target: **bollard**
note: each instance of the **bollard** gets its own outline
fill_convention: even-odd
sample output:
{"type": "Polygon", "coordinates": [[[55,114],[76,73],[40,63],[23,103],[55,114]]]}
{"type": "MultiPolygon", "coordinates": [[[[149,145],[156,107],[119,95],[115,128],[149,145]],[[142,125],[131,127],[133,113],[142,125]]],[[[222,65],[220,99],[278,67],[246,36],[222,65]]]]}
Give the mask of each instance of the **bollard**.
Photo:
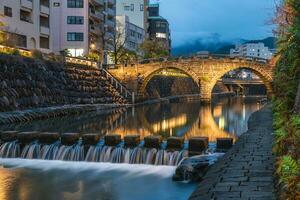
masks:
{"type": "Polygon", "coordinates": [[[140,135],[127,135],[129,136],[125,136],[124,139],[124,146],[130,148],[132,148],[138,146],[140,142],[140,135]]]}
{"type": "Polygon", "coordinates": [[[86,134],[82,135],[83,144],[86,145],[95,145],[99,142],[100,138],[100,134],[98,133],[88,133],[90,134],[86,134]]]}
{"type": "Polygon", "coordinates": [[[173,151],[175,151],[182,150],[184,142],[184,138],[182,137],[169,137],[167,140],[167,149],[173,151]]]}
{"type": "Polygon", "coordinates": [[[144,143],[145,141],[144,147],[149,148],[158,148],[156,149],[160,148],[161,143],[162,141],[162,137],[160,136],[148,136],[144,138],[144,143]]]}
{"type": "Polygon", "coordinates": [[[233,138],[217,138],[217,150],[225,151],[229,149],[233,146],[233,138]]]}
{"type": "Polygon", "coordinates": [[[192,137],[194,138],[190,138],[189,141],[188,150],[189,148],[189,156],[199,155],[203,153],[208,147],[208,137],[192,137]]]}
{"type": "Polygon", "coordinates": [[[107,146],[116,146],[121,143],[121,135],[114,134],[112,135],[106,135],[104,138],[106,147],[107,146]]]}
{"type": "Polygon", "coordinates": [[[78,142],[80,135],[79,133],[63,133],[61,136],[61,143],[64,145],[72,145],[78,142]]]}
{"type": "Polygon", "coordinates": [[[38,134],[40,133],[33,131],[31,132],[21,132],[17,134],[17,138],[19,141],[19,142],[23,144],[27,144],[32,142],[38,139],[38,134]]]}
{"type": "Polygon", "coordinates": [[[60,134],[56,132],[43,132],[39,134],[38,137],[39,142],[43,144],[51,144],[60,140],[60,134]]]}

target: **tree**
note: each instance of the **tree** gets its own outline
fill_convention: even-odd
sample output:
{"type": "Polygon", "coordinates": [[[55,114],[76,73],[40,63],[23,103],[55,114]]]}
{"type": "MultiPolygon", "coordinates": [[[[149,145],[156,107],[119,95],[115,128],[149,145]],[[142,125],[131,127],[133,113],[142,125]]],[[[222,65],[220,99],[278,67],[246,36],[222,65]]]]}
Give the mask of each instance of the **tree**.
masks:
{"type": "Polygon", "coordinates": [[[125,45],[127,41],[128,36],[126,33],[125,27],[122,26],[120,22],[117,21],[116,24],[116,29],[112,35],[113,36],[106,41],[107,42],[112,45],[113,49],[109,53],[113,61],[116,65],[121,63],[120,62],[120,61],[128,52],[125,47],[125,45]]]}
{"type": "Polygon", "coordinates": [[[148,59],[149,58],[159,58],[168,56],[169,54],[168,50],[167,50],[161,42],[155,39],[146,39],[140,46],[140,47],[144,54],[144,58],[148,59]]]}
{"type": "MultiPolygon", "coordinates": [[[[5,31],[4,32],[5,23],[0,20],[0,44],[4,44],[7,37],[7,35],[5,31]]],[[[0,19],[4,18],[3,17],[3,16],[4,15],[0,14],[0,19]]]]}

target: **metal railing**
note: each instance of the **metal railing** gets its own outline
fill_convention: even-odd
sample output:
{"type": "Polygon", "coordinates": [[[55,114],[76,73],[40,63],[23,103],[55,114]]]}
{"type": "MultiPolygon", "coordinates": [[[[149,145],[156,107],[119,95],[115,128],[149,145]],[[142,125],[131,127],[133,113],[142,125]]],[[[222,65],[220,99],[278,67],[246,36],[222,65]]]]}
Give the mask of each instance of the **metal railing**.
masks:
{"type": "Polygon", "coordinates": [[[135,100],[135,98],[134,100],[135,96],[134,92],[131,93],[122,83],[109,72],[105,69],[104,68],[100,68],[100,71],[101,69],[103,73],[104,72],[106,77],[110,82],[119,92],[125,99],[130,100],[131,100],[133,104],[135,100]]]}

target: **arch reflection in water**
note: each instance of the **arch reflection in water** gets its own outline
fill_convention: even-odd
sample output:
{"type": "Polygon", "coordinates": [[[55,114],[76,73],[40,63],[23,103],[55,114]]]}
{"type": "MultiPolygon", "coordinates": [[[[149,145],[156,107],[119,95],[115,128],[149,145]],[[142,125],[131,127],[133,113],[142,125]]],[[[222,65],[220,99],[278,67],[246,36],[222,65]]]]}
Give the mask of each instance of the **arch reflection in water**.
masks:
{"type": "Polygon", "coordinates": [[[121,136],[139,134],[143,137],[150,135],[161,135],[165,137],[174,136],[182,136],[186,139],[197,136],[209,137],[210,142],[214,142],[219,137],[231,137],[235,139],[241,134],[247,130],[247,122],[250,115],[254,112],[260,109],[261,105],[257,103],[258,98],[247,98],[227,98],[215,99],[212,103],[212,105],[203,105],[199,102],[191,102],[179,103],[147,105],[145,106],[136,108],[135,115],[128,116],[126,122],[110,132],[120,134],[121,136]]]}
{"type": "Polygon", "coordinates": [[[215,142],[217,137],[231,137],[235,138],[247,130],[247,121],[251,113],[259,109],[261,105],[257,104],[258,98],[245,98],[237,97],[235,98],[226,98],[214,99],[211,105],[203,105],[197,101],[192,102],[166,103],[161,103],[139,106],[134,108],[116,110],[112,113],[104,114],[92,113],[76,116],[72,116],[31,122],[23,124],[10,125],[0,127],[1,130],[36,131],[62,132],[78,132],[83,134],[93,132],[105,134],[119,134],[123,137],[126,135],[139,135],[143,138],[150,135],[160,135],[166,138],[170,136],[181,136],[187,139],[197,136],[202,136],[209,137],[210,142],[215,142]]]}

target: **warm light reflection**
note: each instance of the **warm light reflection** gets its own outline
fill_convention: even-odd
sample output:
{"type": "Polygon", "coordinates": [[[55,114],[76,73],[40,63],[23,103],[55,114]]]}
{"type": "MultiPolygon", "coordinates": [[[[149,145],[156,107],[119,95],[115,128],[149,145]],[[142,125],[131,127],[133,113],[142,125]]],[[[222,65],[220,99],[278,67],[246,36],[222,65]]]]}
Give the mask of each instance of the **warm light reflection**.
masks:
{"type": "Polygon", "coordinates": [[[218,105],[214,107],[213,112],[213,116],[216,117],[220,117],[222,114],[222,105],[218,105]]]}
{"type": "Polygon", "coordinates": [[[220,117],[219,122],[219,128],[222,130],[224,130],[225,126],[225,121],[224,117],[220,117]]]}
{"type": "Polygon", "coordinates": [[[180,116],[168,119],[166,120],[165,118],[163,121],[156,123],[152,125],[153,131],[154,133],[158,133],[162,131],[166,131],[166,130],[182,126],[186,124],[187,122],[187,115],[185,114],[180,115],[180,116]]]}

